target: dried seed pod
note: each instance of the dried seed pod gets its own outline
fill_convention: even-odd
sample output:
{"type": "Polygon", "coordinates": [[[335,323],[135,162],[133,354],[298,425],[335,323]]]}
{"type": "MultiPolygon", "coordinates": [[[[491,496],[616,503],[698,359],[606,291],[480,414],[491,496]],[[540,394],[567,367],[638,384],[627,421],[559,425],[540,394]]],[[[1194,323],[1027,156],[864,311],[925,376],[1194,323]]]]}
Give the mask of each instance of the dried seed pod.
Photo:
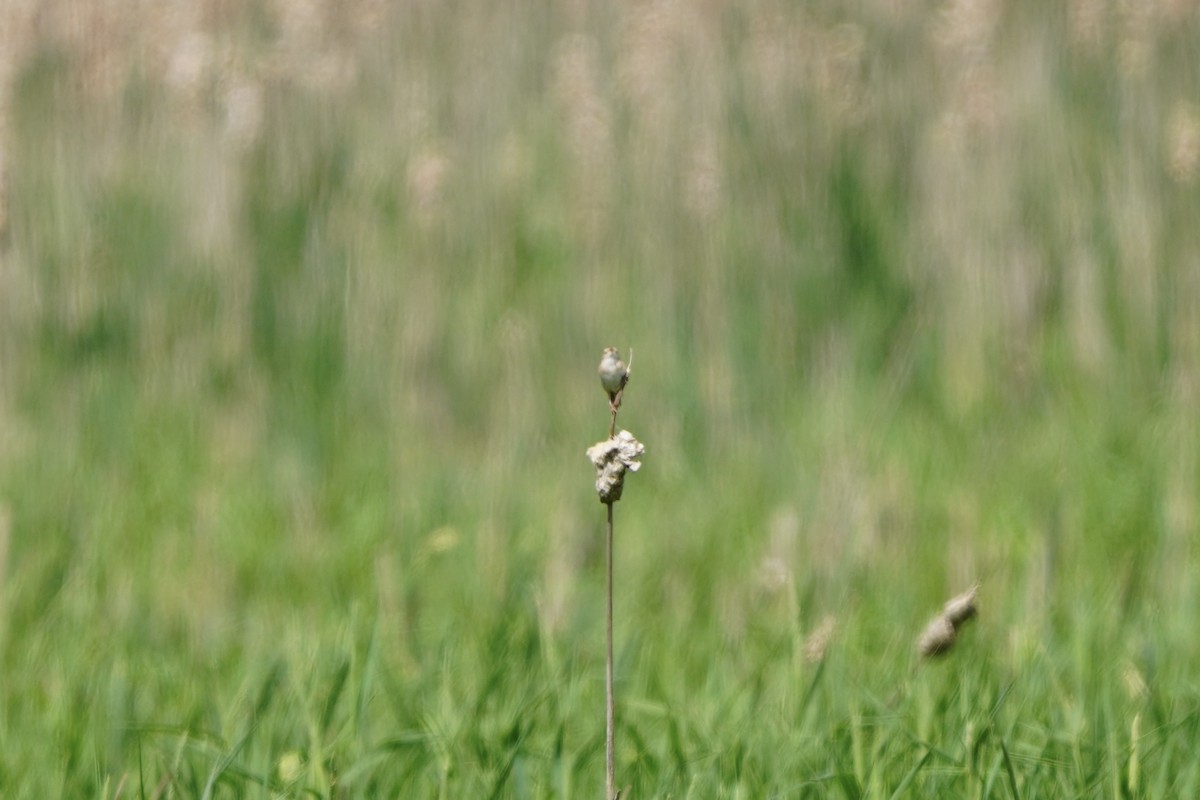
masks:
{"type": "Polygon", "coordinates": [[[596,444],[587,450],[587,455],[597,469],[596,488],[601,502],[606,504],[614,502],[620,499],[623,489],[624,476],[626,471],[636,472],[641,466],[639,459],[644,453],[645,447],[629,432],[623,429],[615,437],[596,444]]]}

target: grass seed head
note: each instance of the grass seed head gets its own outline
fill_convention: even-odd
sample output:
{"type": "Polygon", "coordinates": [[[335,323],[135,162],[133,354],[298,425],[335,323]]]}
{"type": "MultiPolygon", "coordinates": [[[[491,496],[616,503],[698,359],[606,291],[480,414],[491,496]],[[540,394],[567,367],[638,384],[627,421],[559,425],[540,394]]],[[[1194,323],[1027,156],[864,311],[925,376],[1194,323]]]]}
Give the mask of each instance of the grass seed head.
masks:
{"type": "Polygon", "coordinates": [[[834,636],[836,629],[836,618],[830,615],[823,618],[819,625],[806,637],[803,646],[803,657],[807,663],[820,663],[824,658],[828,647],[834,636]]]}
{"type": "Polygon", "coordinates": [[[920,636],[918,642],[918,650],[922,656],[927,658],[947,653],[953,646],[957,637],[956,629],[950,621],[944,615],[939,615],[928,624],[920,636]]]}
{"type": "Polygon", "coordinates": [[[917,647],[921,656],[927,658],[937,656],[947,652],[955,645],[961,626],[977,615],[976,597],[977,587],[972,588],[946,602],[940,614],[930,621],[919,637],[917,647]]]}
{"type": "Polygon", "coordinates": [[[942,613],[956,629],[968,620],[974,617],[977,613],[976,601],[977,587],[972,587],[970,590],[951,599],[944,605],[942,613]]]}

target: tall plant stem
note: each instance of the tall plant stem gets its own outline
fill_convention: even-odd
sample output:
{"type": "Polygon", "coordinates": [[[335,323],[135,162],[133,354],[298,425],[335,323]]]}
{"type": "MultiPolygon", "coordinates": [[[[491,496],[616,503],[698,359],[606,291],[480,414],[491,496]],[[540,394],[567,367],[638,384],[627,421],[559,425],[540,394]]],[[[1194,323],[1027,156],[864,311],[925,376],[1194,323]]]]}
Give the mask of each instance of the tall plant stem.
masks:
{"type": "Polygon", "coordinates": [[[615,787],[615,711],[614,688],[613,639],[613,504],[608,502],[607,509],[606,554],[606,796],[606,800],[616,800],[615,787]]]}

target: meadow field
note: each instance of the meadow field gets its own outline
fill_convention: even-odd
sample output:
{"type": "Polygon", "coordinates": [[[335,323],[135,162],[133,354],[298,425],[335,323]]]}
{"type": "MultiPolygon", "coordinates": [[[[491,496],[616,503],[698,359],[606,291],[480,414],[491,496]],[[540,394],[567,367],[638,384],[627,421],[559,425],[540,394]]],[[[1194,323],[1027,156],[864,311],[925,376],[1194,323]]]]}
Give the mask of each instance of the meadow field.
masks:
{"type": "Polygon", "coordinates": [[[465,1],[405,0],[3,0],[0,4],[0,796],[7,798],[600,798],[604,779],[604,517],[585,450],[608,434],[608,402],[595,373],[603,346],[637,354],[619,420],[648,450],[615,510],[617,778],[625,800],[648,798],[1187,798],[1200,795],[1200,12],[1195,0],[811,0],[465,1]],[[922,661],[916,638],[947,599],[975,585],[980,611],[948,654],[922,661]]]}

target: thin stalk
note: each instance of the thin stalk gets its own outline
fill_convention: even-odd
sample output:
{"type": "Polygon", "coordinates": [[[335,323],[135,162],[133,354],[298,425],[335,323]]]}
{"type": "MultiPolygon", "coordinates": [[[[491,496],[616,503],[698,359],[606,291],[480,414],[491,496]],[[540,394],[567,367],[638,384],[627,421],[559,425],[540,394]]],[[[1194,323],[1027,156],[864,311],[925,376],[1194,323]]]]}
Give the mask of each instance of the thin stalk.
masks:
{"type": "MultiPolygon", "coordinates": [[[[615,719],[613,643],[613,505],[610,501],[607,505],[606,555],[606,796],[606,800],[616,800],[615,787],[615,719]]],[[[613,416],[615,426],[615,412],[613,416]]]]}

